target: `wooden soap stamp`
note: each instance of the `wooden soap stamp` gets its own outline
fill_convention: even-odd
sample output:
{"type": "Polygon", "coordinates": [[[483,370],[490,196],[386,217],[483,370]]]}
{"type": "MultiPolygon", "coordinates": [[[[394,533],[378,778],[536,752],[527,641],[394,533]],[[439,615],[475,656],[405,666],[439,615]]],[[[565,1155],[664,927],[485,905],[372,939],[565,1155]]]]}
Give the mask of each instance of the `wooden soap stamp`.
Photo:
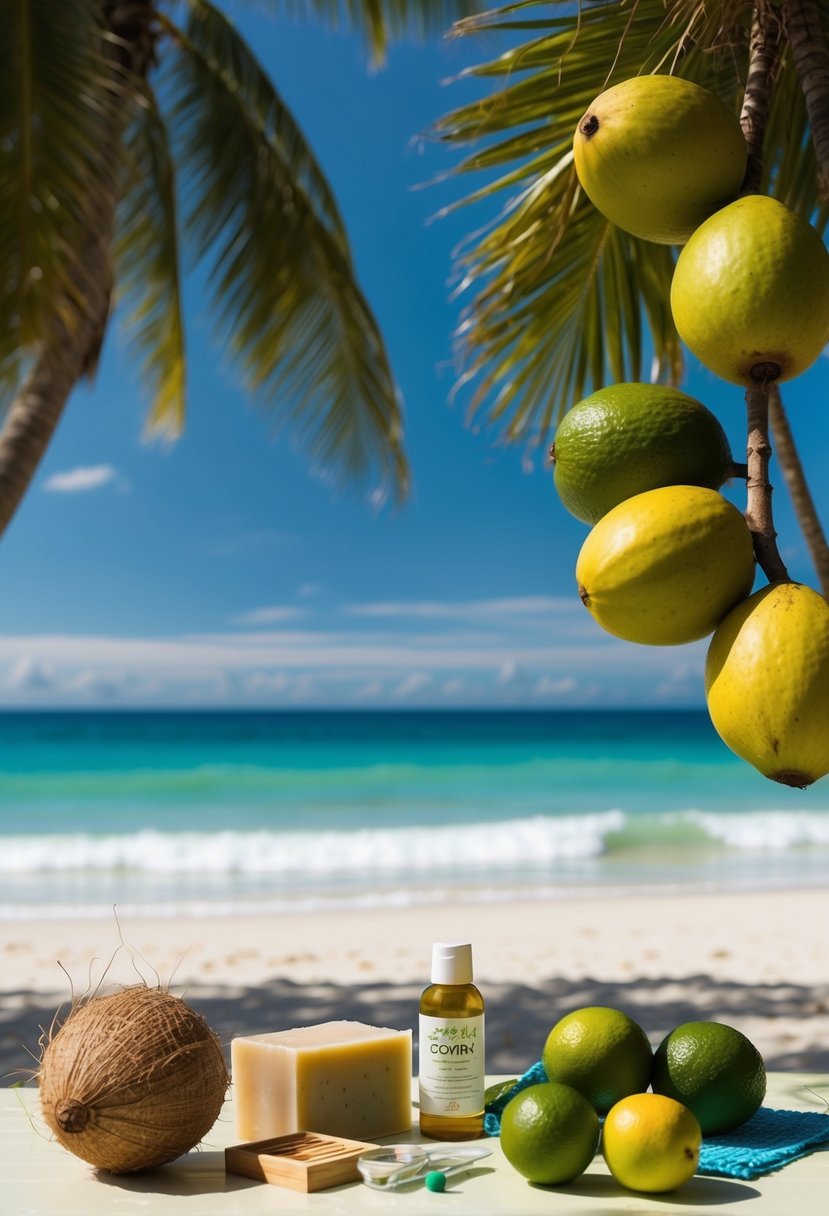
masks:
{"type": "Polygon", "coordinates": [[[297,1132],[265,1140],[235,1145],[225,1149],[225,1171],[303,1192],[313,1192],[360,1179],[356,1163],[363,1152],[376,1149],[377,1145],[317,1133],[297,1132]]]}

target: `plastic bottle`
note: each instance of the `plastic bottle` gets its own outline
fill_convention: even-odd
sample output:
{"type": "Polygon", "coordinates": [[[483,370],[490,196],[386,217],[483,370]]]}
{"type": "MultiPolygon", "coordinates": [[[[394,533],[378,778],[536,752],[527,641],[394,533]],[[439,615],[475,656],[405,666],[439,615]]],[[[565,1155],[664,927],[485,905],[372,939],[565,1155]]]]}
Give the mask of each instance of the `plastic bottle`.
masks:
{"type": "Polygon", "coordinates": [[[423,1134],[438,1140],[467,1140],[483,1135],[485,1072],[484,1049],[484,999],[473,983],[472,952],[470,943],[434,943],[432,954],[431,984],[422,992],[419,1008],[419,1075],[420,1129],[423,1134]]]}

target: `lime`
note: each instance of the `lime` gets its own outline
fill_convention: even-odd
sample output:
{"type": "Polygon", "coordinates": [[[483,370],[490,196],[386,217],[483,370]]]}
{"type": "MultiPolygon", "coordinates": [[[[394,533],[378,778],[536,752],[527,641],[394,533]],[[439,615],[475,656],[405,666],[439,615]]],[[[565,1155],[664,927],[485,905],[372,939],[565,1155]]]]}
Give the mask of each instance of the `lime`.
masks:
{"type": "Polygon", "coordinates": [[[603,1156],[613,1176],[624,1186],[637,1191],[658,1192],[673,1190],[685,1183],[694,1173],[697,1167],[702,1136],[700,1126],[694,1115],[681,1103],[659,1094],[641,1093],[624,1098],[609,1111],[604,1124],[602,1143],[603,1156]]]}
{"type": "Polygon", "coordinates": [[[727,478],[733,460],[728,441],[718,420],[702,403],[684,393],[662,385],[627,383],[604,387],[573,406],[559,425],[552,451],[555,486],[565,508],[582,521],[593,524],[613,507],[638,493],[668,485],[688,484],[718,489],[727,478]]]}
{"type": "Polygon", "coordinates": [[[500,1100],[511,1090],[516,1086],[519,1078],[513,1078],[497,1082],[485,1088],[484,1095],[484,1102],[485,1106],[489,1106],[500,1100]]]}
{"type": "Polygon", "coordinates": [[[697,1118],[705,1135],[728,1131],[748,1120],[760,1106],[765,1095],[766,1075],[762,1056],[748,1038],[735,1028],[714,1021],[699,1021],[682,1024],[665,1037],[654,1055],[652,1086],[654,1092],[672,1097],[687,1106],[697,1118]]]}
{"type": "Polygon", "coordinates": [[[592,1106],[573,1087],[553,1082],[528,1086],[512,1099],[504,1109],[501,1120],[501,1142],[505,1157],[515,1169],[531,1182],[552,1185],[569,1182],[583,1172],[595,1154],[599,1132],[598,1116],[592,1106]]]}
{"type": "Polygon", "coordinates": [[[590,1102],[599,1114],[604,1114],[623,1097],[647,1089],[652,1065],[652,1050],[646,1034],[641,1027],[622,1011],[600,1006],[582,1008],[565,1016],[550,1030],[542,1055],[542,1062],[549,1079],[574,1087],[590,1102]]]}

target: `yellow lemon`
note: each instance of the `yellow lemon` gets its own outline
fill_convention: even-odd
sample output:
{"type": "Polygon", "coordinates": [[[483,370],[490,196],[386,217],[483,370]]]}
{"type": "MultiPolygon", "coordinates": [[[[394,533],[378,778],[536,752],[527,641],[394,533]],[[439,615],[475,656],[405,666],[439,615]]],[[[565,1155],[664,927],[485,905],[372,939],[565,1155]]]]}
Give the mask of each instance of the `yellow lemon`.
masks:
{"type": "Polygon", "coordinates": [[[703,220],[737,196],[746,170],[746,145],[738,118],[713,93],[685,79],[666,75],[642,75],[604,90],[591,104],[577,126],[574,138],[574,161],[579,180],[594,205],[610,221],[631,234],[658,243],[684,243],[703,220]]]}
{"type": "Polygon", "coordinates": [[[569,1182],[583,1172],[595,1154],[599,1135],[599,1121],[596,1112],[587,1100],[570,1086],[549,1082],[528,1086],[512,1099],[503,1110],[501,1121],[501,1145],[506,1158],[514,1168],[531,1182],[552,1185],[569,1182]]]}
{"type": "Polygon", "coordinates": [[[550,1031],[543,1050],[542,1063],[549,1079],[573,1086],[589,1100],[599,1114],[605,1114],[621,1097],[646,1089],[649,1083],[652,1064],[652,1049],[644,1030],[622,1010],[598,1006],[579,1009],[563,1017],[550,1031]]]}
{"type": "Polygon", "coordinates": [[[734,605],[749,594],[755,574],[752,538],[742,513],[714,490],[691,486],[670,486],[644,492],[619,504],[600,519],[583,543],[575,571],[581,599],[599,624],[609,632],[628,641],[654,645],[678,645],[709,635],[734,605]]]}
{"type": "Polygon", "coordinates": [[[610,1110],[604,1123],[602,1143],[603,1156],[613,1176],[624,1186],[637,1191],[660,1192],[674,1190],[689,1180],[696,1171],[702,1135],[698,1121],[685,1106],[669,1097],[652,1093],[640,1093],[623,1099],[610,1110]]]}
{"type": "Polygon", "coordinates": [[[706,658],[705,682],[708,710],[715,729],[729,747],[768,778],[795,787],[806,787],[829,772],[829,605],[823,597],[804,584],[778,583],[765,587],[733,609],[715,632],[706,658]]]}
{"type": "Polygon", "coordinates": [[[570,408],[558,428],[552,452],[555,485],[564,506],[578,518],[593,524],[617,504],[639,493],[666,485],[687,484],[719,488],[727,478],[733,460],[728,441],[718,419],[698,400],[673,388],[657,384],[625,383],[604,387],[570,408]]]}
{"type": "Polygon", "coordinates": [[[714,214],[694,232],[677,260],[671,287],[671,308],[678,333],[695,356],[719,377],[737,384],[787,380],[804,372],[818,357],[829,340],[829,255],[817,231],[792,210],[770,196],[754,195],[739,199],[714,214]]]}

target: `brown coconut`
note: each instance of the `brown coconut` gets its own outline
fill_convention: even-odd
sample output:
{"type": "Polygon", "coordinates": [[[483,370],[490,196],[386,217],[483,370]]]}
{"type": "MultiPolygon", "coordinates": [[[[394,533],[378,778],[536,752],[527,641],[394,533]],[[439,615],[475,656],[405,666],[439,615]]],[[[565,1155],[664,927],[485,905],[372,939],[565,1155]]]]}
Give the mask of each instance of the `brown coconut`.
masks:
{"type": "Polygon", "coordinates": [[[50,1039],[42,1057],[38,1079],[43,1117],[62,1146],[98,1169],[117,1174],[161,1166],[188,1151],[205,1136],[219,1116],[229,1081],[220,1042],[205,1020],[179,998],[159,988],[136,986],[76,1004],[64,1024],[50,1039]]]}

